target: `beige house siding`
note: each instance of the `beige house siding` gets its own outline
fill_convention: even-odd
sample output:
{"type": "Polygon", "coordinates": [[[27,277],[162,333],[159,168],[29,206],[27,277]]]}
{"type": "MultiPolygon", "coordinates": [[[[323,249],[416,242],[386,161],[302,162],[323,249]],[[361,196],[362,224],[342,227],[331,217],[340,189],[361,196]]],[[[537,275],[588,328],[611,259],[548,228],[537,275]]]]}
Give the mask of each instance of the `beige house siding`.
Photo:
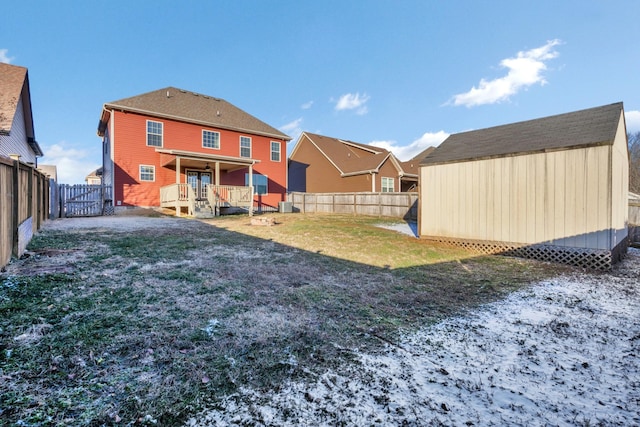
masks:
{"type": "Polygon", "coordinates": [[[35,153],[31,149],[27,142],[27,131],[25,125],[24,105],[22,97],[20,97],[13,120],[11,127],[10,135],[0,135],[0,155],[7,156],[17,154],[21,156],[20,160],[25,163],[35,163],[36,159],[35,153]]]}
{"type": "MultiPolygon", "coordinates": [[[[598,146],[586,148],[445,164],[422,166],[420,170],[420,188],[421,208],[419,233],[421,237],[444,237],[467,240],[506,242],[520,244],[535,244],[542,243],[565,247],[601,249],[611,249],[625,237],[620,209],[626,209],[626,204],[621,201],[624,179],[619,169],[625,157],[614,152],[613,166],[616,173],[612,173],[610,157],[612,146],[598,146]]],[[[619,135],[624,140],[624,127],[619,135]]]]}

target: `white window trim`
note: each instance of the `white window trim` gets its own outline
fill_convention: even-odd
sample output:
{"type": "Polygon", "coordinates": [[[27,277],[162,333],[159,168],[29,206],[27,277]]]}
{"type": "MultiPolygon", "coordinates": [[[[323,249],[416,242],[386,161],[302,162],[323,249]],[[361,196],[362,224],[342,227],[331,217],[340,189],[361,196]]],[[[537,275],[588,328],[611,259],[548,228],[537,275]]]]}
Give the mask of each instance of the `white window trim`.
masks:
{"type": "Polygon", "coordinates": [[[381,177],[381,192],[395,192],[395,179],[390,177],[381,177]],[[387,184],[389,181],[390,180],[392,185],[391,187],[391,191],[386,191],[384,190],[389,188],[389,186],[388,185],[384,186],[386,180],[387,184]]]}
{"type": "MultiPolygon", "coordinates": [[[[265,195],[269,195],[268,175],[265,175],[257,173],[253,173],[253,195],[260,195],[264,196],[265,195]],[[261,176],[265,177],[266,183],[265,182],[266,192],[262,194],[258,194],[257,189],[258,185],[256,183],[256,176],[261,176]]],[[[246,178],[247,174],[245,174],[245,175],[245,183],[247,180],[246,178]]]]}
{"type": "Polygon", "coordinates": [[[239,156],[243,158],[251,158],[252,154],[252,138],[248,136],[241,135],[239,138],[239,156]],[[244,138],[248,139],[249,143],[249,148],[248,146],[249,151],[249,155],[247,156],[243,156],[242,153],[243,148],[242,143],[242,139],[244,138]]]}
{"type": "Polygon", "coordinates": [[[221,149],[221,136],[220,132],[206,129],[202,129],[202,148],[208,149],[219,150],[221,149]],[[218,135],[218,147],[213,147],[205,146],[204,144],[205,140],[204,136],[206,131],[207,132],[213,133],[218,135]]]}
{"type": "Polygon", "coordinates": [[[156,173],[154,165],[150,165],[140,164],[139,167],[139,181],[142,182],[155,182],[156,173]],[[152,180],[144,179],[142,177],[142,168],[144,167],[148,167],[152,169],[153,173],[153,178],[152,180]]]}
{"type": "Polygon", "coordinates": [[[278,141],[270,141],[270,160],[273,162],[281,162],[282,158],[282,156],[281,143],[278,141]],[[273,152],[274,154],[273,148],[273,144],[277,144],[278,146],[278,160],[273,160],[273,152]]]}
{"type": "MultiPolygon", "coordinates": [[[[161,148],[164,146],[164,123],[162,122],[151,120],[146,120],[146,134],[145,132],[146,140],[146,145],[150,147],[161,148]],[[160,145],[158,146],[149,144],[149,123],[155,123],[160,124],[161,128],[160,139],[160,145]]],[[[159,135],[157,134],[151,134],[154,135],[159,135]]]]}

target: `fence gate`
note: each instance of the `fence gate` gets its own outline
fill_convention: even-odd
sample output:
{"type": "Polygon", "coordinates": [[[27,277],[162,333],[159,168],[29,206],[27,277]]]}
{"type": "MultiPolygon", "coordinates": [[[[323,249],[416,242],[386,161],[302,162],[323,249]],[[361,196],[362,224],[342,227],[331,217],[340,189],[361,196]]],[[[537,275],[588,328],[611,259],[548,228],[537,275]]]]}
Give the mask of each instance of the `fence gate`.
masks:
{"type": "Polygon", "coordinates": [[[102,185],[73,185],[61,184],[59,187],[60,193],[61,217],[97,216],[113,214],[112,195],[111,187],[102,185]]]}

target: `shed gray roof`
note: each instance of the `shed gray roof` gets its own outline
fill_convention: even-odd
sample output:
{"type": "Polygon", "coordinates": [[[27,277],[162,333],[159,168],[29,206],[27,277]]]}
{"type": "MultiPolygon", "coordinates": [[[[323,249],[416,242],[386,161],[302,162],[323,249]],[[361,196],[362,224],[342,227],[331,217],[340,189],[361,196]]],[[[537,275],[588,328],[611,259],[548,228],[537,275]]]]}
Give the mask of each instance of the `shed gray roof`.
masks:
{"type": "MultiPolygon", "coordinates": [[[[222,99],[196,93],[173,87],[168,87],[136,96],[106,103],[104,106],[105,110],[120,109],[161,118],[166,118],[219,128],[283,139],[289,141],[291,137],[222,99]]],[[[104,132],[105,118],[101,118],[98,130],[99,135],[104,132]]]]}
{"type": "Polygon", "coordinates": [[[435,150],[421,162],[421,165],[431,165],[509,156],[592,146],[613,144],[620,118],[623,111],[623,102],[532,120],[461,133],[451,135],[435,150]]]}

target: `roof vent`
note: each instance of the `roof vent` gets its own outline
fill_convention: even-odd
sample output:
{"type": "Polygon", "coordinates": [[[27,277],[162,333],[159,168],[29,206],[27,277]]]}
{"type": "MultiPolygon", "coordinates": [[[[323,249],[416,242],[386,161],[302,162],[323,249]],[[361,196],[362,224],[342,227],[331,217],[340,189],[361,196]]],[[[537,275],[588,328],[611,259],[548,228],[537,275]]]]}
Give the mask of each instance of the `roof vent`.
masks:
{"type": "Polygon", "coordinates": [[[171,97],[170,96],[169,90],[167,90],[166,95],[167,98],[171,97]]]}
{"type": "Polygon", "coordinates": [[[216,115],[219,117],[221,116],[221,114],[219,110],[218,110],[216,115]]]}

